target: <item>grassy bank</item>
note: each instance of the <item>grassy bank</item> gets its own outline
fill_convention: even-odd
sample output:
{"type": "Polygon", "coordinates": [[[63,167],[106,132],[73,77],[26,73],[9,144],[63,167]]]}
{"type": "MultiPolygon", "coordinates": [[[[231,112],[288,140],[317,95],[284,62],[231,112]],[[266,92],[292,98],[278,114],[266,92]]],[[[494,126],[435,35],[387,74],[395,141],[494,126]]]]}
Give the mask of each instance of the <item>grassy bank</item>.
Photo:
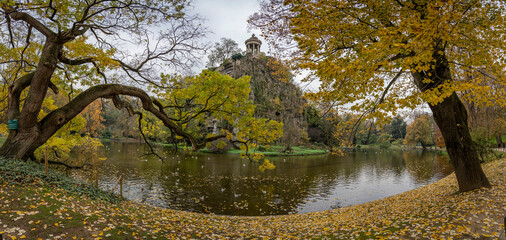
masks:
{"type": "MultiPolygon", "coordinates": [[[[388,147],[383,146],[380,144],[370,144],[368,145],[357,145],[356,149],[357,148],[364,149],[383,149],[398,150],[415,149],[419,150],[423,150],[423,147],[419,146],[410,146],[399,144],[392,144],[388,145],[388,147]]],[[[432,146],[431,147],[427,147],[426,150],[433,150],[442,151],[446,151],[446,149],[444,148],[439,148],[432,146]]]]}
{"type": "MultiPolygon", "coordinates": [[[[322,149],[314,148],[302,146],[298,146],[292,147],[293,152],[287,153],[283,152],[286,146],[280,146],[274,145],[267,149],[257,150],[259,149],[254,149],[250,152],[261,153],[267,156],[293,156],[314,155],[325,154],[329,151],[322,149]]],[[[143,142],[136,139],[128,139],[124,138],[112,139],[103,139],[102,137],[101,141],[106,142],[116,141],[123,142],[143,142]]],[[[239,154],[243,151],[233,148],[223,153],[227,154],[239,154]]],[[[150,142],[153,144],[169,147],[174,147],[174,144],[157,142],[150,142]]],[[[205,153],[213,153],[206,148],[205,148],[198,151],[205,153]]],[[[179,143],[178,147],[182,149],[186,146],[184,143],[179,143]]]]}
{"type": "Polygon", "coordinates": [[[490,189],[484,189],[463,193],[457,193],[457,184],[453,174],[435,183],[401,194],[364,204],[333,210],[304,214],[263,217],[234,217],[199,214],[153,207],[112,197],[107,193],[87,189],[95,189],[72,181],[64,176],[51,172],[51,177],[46,177],[41,166],[33,163],[29,163],[0,160],[0,234],[6,239],[35,239],[42,238],[58,239],[172,239],[277,239],[308,239],[427,239],[498,238],[503,228],[503,218],[506,214],[506,159],[501,159],[484,165],[485,172],[494,186],[490,189]],[[84,187],[72,187],[76,184],[84,187]]]}
{"type": "Polygon", "coordinates": [[[398,150],[402,150],[408,148],[404,145],[396,144],[391,144],[387,146],[389,147],[384,147],[379,144],[371,144],[367,145],[357,145],[356,149],[357,148],[364,149],[387,149],[398,150]]]}
{"type": "MultiPolygon", "coordinates": [[[[263,154],[266,156],[292,156],[315,155],[324,154],[328,153],[328,151],[323,149],[319,149],[301,146],[297,146],[293,147],[292,148],[293,151],[288,153],[282,151],[286,148],[284,146],[280,146],[274,145],[267,149],[257,150],[259,149],[254,149],[250,152],[263,154]]],[[[233,149],[233,148],[224,153],[226,154],[240,154],[242,151],[238,149],[233,149]]],[[[210,151],[206,149],[201,149],[200,152],[210,153],[210,151]]]]}

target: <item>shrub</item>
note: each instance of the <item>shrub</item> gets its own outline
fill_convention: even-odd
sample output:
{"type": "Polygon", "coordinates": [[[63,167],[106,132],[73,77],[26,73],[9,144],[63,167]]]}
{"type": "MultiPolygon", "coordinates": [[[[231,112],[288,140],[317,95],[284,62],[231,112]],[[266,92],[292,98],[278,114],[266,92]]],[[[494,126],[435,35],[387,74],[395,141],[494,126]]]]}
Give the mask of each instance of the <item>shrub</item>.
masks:
{"type": "Polygon", "coordinates": [[[267,151],[267,148],[265,146],[261,145],[260,145],[255,149],[258,151],[263,152],[267,151]]]}
{"type": "Polygon", "coordinates": [[[231,59],[234,60],[239,60],[243,58],[244,57],[241,53],[237,53],[233,55],[232,55],[231,59]]]}
{"type": "Polygon", "coordinates": [[[229,151],[232,146],[232,145],[228,139],[224,138],[221,138],[212,142],[208,143],[206,147],[208,148],[209,152],[214,153],[223,153],[229,151]]]}
{"type": "Polygon", "coordinates": [[[385,133],[384,133],[380,135],[377,141],[379,144],[380,148],[390,148],[391,145],[390,140],[390,135],[385,133]]]}
{"type": "Polygon", "coordinates": [[[87,196],[93,199],[99,199],[111,202],[112,203],[116,203],[124,199],[110,192],[104,191],[96,187],[76,180],[49,168],[47,176],[45,173],[44,167],[37,163],[31,161],[11,160],[1,159],[0,157],[0,181],[5,181],[11,184],[34,184],[44,186],[49,186],[52,188],[60,188],[74,194],[87,196]]]}

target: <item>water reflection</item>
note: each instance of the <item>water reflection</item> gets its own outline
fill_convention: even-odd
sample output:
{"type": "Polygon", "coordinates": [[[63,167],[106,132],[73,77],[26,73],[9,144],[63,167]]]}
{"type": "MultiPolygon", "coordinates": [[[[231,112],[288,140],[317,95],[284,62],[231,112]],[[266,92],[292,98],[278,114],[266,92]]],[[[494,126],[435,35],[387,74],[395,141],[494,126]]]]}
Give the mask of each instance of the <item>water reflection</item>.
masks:
{"type": "MultiPolygon", "coordinates": [[[[260,172],[257,165],[241,159],[236,155],[216,155],[197,153],[182,153],[172,154],[167,152],[167,159],[163,164],[155,157],[137,158],[148,150],[142,144],[110,142],[112,143],[105,143],[105,153],[108,158],[97,175],[99,187],[106,189],[111,189],[120,175],[124,178],[124,195],[130,199],[158,206],[189,211],[230,215],[270,215],[311,212],[336,208],[367,202],[406,191],[435,181],[449,174],[452,170],[446,159],[432,152],[402,151],[359,151],[350,153],[343,157],[328,155],[297,157],[283,157],[271,158],[277,167],[272,171],[260,172]]],[[[91,182],[95,180],[92,174],[75,171],[73,175],[91,182]]]]}

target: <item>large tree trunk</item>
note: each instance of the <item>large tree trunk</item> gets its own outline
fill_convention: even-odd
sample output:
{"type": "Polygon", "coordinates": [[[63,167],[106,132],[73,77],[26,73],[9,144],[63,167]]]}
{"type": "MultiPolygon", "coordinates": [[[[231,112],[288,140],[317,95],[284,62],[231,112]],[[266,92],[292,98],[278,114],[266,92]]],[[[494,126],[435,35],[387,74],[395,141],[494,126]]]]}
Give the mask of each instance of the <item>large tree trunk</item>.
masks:
{"type": "Polygon", "coordinates": [[[37,139],[38,133],[37,131],[24,131],[22,132],[18,132],[15,135],[11,134],[0,148],[0,156],[7,158],[26,159],[32,156],[34,152],[39,146],[34,145],[37,139]]]}
{"type": "MultiPolygon", "coordinates": [[[[489,187],[491,186],[482,169],[478,155],[473,143],[469,130],[467,118],[467,112],[463,104],[455,92],[441,102],[435,105],[429,104],[432,111],[434,119],[440,129],[445,141],[447,150],[454,168],[460,191],[463,192],[484,187],[489,187]]],[[[425,72],[418,72],[412,73],[415,83],[422,92],[428,90],[434,89],[446,81],[451,81],[451,72],[445,55],[437,54],[442,51],[438,48],[433,55],[435,68],[425,72]],[[423,79],[430,79],[430,82],[424,82],[423,79]]]]}
{"type": "Polygon", "coordinates": [[[120,102],[118,95],[127,95],[139,98],[141,100],[143,109],[152,113],[163,122],[165,126],[172,130],[176,134],[190,141],[193,149],[198,150],[206,145],[204,144],[226,136],[221,135],[205,138],[202,142],[198,143],[192,135],[186,132],[170,119],[163,110],[163,106],[155,100],[154,102],[144,90],[138,88],[116,84],[105,84],[95,86],[88,89],[77,96],[65,105],[51,112],[38,122],[31,128],[21,128],[16,131],[11,131],[5,143],[0,148],[0,156],[7,158],[13,158],[26,159],[32,156],[35,150],[42,145],[64,125],[76,116],[87,106],[98,98],[113,98],[113,102],[120,107],[127,107],[131,105],[124,102],[120,102]]]}
{"type": "Polygon", "coordinates": [[[9,131],[9,135],[6,141],[0,148],[0,156],[7,158],[15,158],[24,159],[33,156],[34,151],[49,138],[45,138],[41,143],[41,127],[37,120],[42,104],[47,93],[48,88],[51,87],[56,94],[57,88],[51,82],[51,78],[56,68],[58,60],[58,56],[64,44],[57,42],[55,38],[51,38],[46,41],[41,53],[41,57],[35,71],[27,74],[16,80],[9,88],[8,111],[7,113],[8,119],[17,119],[19,124],[18,129],[9,131]],[[22,111],[19,110],[21,92],[30,85],[27,97],[24,102],[22,111]]]}
{"type": "Polygon", "coordinates": [[[459,186],[460,191],[467,191],[483,187],[491,187],[481,167],[478,155],[471,138],[467,122],[467,114],[464,106],[455,92],[450,97],[446,98],[442,103],[434,106],[430,106],[435,120],[441,130],[443,136],[446,144],[446,147],[453,165],[459,186]]]}

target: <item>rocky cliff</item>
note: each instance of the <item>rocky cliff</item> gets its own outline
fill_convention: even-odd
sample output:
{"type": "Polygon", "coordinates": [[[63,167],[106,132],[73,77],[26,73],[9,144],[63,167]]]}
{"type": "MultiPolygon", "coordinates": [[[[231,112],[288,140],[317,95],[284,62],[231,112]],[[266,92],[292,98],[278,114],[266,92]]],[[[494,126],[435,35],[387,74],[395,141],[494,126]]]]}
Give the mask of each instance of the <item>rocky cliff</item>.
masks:
{"type": "Polygon", "coordinates": [[[260,54],[254,55],[249,53],[241,57],[236,57],[225,62],[215,70],[223,74],[227,74],[235,78],[238,78],[245,75],[251,76],[251,89],[250,98],[256,106],[255,113],[256,117],[272,119],[284,123],[284,135],[280,143],[291,146],[308,142],[307,131],[307,125],[304,114],[305,101],[302,96],[303,94],[299,87],[292,83],[290,71],[283,69],[283,67],[276,59],[260,54]]]}

